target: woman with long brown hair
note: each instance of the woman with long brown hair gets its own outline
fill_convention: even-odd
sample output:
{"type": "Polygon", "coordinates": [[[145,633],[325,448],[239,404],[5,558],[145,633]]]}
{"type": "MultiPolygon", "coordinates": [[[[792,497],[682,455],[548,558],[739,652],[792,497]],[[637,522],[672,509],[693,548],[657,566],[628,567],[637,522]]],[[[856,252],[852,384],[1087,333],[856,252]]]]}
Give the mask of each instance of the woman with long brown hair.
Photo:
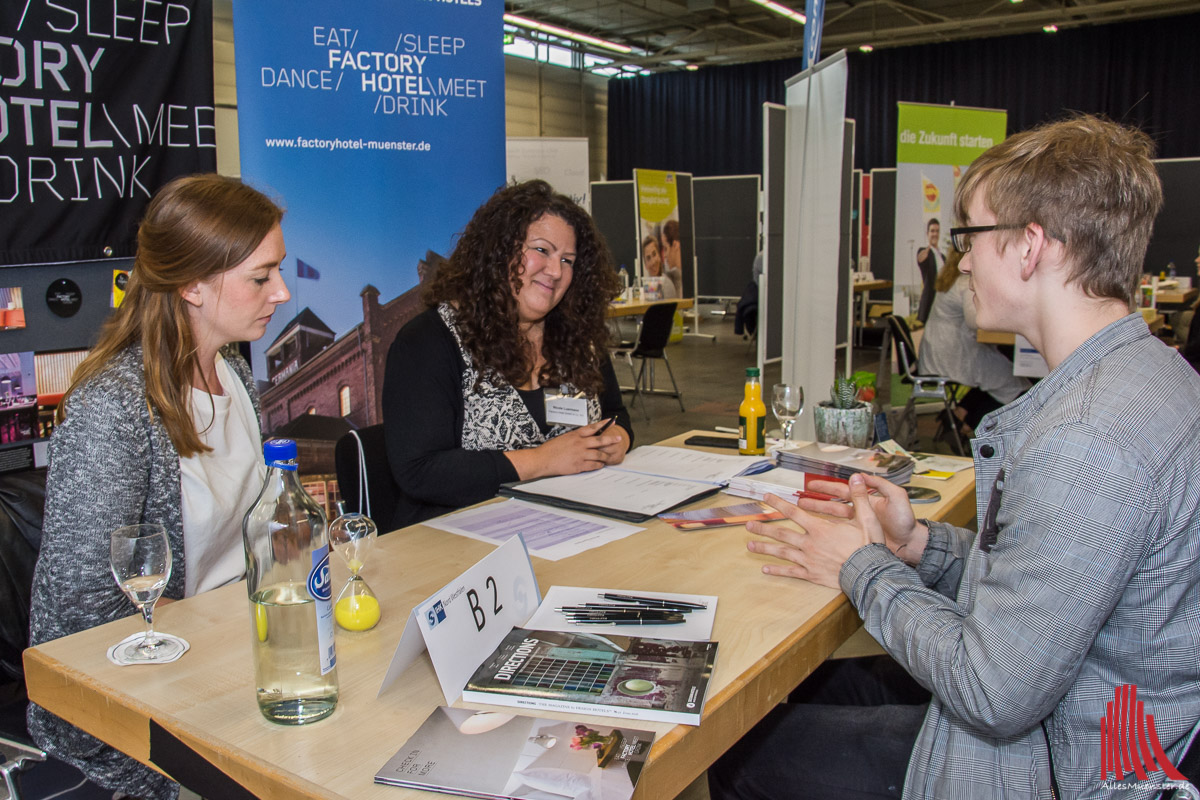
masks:
{"type": "MultiPolygon", "coordinates": [[[[132,608],[109,572],[110,532],[133,523],[160,523],[166,528],[174,565],[163,598],[179,599],[241,579],[245,570],[240,521],[263,483],[258,399],[249,367],[231,344],[261,338],[275,308],[291,298],[278,269],[285,254],[280,224],[283,211],[264,195],[234,179],[213,175],[198,175],[172,180],[153,197],[139,226],[137,252],[123,303],[107,321],[92,352],[77,370],[57,413],[58,424],[51,439],[44,528],[31,603],[31,644],[36,644],[130,615],[132,608]]],[[[33,704],[28,727],[37,744],[80,769],[97,784],[140,798],[172,798],[179,786],[33,704]]]]}
{"type": "Polygon", "coordinates": [[[404,326],[389,350],[383,390],[383,409],[388,458],[401,493],[392,526],[406,525],[494,496],[501,483],[545,476],[577,473],[620,462],[632,442],[632,430],[606,347],[605,309],[620,288],[607,249],[588,214],[568,197],[555,192],[545,181],[535,180],[500,189],[472,216],[448,262],[439,267],[426,297],[429,308],[404,326]],[[556,393],[564,386],[579,410],[581,425],[575,428],[548,418],[544,392],[556,393]],[[617,423],[598,435],[604,420],[615,418],[617,423]]]}

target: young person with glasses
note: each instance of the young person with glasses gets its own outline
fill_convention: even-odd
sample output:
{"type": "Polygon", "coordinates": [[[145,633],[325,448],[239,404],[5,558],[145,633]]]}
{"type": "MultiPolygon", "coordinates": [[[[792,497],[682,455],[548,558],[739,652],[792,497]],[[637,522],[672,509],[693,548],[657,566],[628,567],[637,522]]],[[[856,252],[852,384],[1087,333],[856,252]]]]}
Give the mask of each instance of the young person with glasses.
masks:
{"type": "Polygon", "coordinates": [[[870,477],[818,487],[850,500],[852,505],[804,500],[799,508],[773,497],[768,501],[799,526],[750,523],[751,551],[780,559],[762,568],[768,575],[798,578],[843,589],[892,663],[833,662],[802,686],[811,703],[781,705],[709,770],[711,797],[945,798],[1157,797],[1192,740],[1200,719],[1200,463],[1193,452],[1200,437],[1200,378],[1177,353],[1154,338],[1133,305],[1149,235],[1163,198],[1147,135],[1095,117],[1081,116],[1020,133],[987,151],[970,167],[957,192],[955,245],[967,251],[959,267],[970,276],[979,326],[1024,334],[1046,359],[1052,371],[1022,397],[983,418],[974,441],[979,532],[916,519],[903,488],[870,477]],[[1137,747],[1107,739],[1104,721],[1121,686],[1136,686],[1136,701],[1125,721],[1145,722],[1137,747]],[[1113,746],[1145,763],[1147,779],[1104,771],[1100,756],[1113,746]]]}

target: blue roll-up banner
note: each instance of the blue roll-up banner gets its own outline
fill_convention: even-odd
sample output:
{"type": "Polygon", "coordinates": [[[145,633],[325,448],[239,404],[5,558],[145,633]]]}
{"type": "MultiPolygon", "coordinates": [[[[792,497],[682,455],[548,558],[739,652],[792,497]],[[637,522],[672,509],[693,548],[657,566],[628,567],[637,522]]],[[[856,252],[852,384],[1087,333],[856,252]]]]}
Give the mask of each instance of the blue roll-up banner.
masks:
{"type": "MultiPolygon", "coordinates": [[[[234,11],[241,171],[244,179],[282,201],[287,210],[283,227],[288,256],[283,273],[295,300],[277,312],[264,338],[252,345],[255,374],[277,386],[311,358],[270,366],[263,354],[295,323],[314,329],[312,314],[339,338],[365,321],[363,290],[369,284],[377,288],[384,304],[418,285],[418,267],[429,251],[446,257],[473,211],[505,181],[504,82],[502,0],[363,0],[337,4],[322,0],[235,0],[234,11]]],[[[377,409],[349,415],[360,423],[376,421],[377,409]]],[[[356,393],[375,378],[345,382],[356,393]]],[[[267,419],[267,430],[283,420],[267,419]]]]}
{"type": "Polygon", "coordinates": [[[817,63],[820,59],[820,54],[824,9],[825,4],[824,0],[805,0],[805,11],[806,21],[804,35],[804,49],[802,57],[802,70],[817,63]]]}

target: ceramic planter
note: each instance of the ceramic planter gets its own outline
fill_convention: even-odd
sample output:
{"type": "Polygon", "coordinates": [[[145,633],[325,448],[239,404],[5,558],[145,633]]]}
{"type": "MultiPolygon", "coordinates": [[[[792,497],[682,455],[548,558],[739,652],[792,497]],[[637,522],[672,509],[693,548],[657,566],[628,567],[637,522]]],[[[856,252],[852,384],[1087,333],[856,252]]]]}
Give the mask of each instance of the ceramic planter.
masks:
{"type": "Polygon", "coordinates": [[[828,401],[822,401],[814,409],[814,420],[816,431],[816,437],[819,442],[837,444],[860,448],[867,448],[872,444],[874,415],[871,405],[860,401],[855,407],[847,409],[834,408],[828,401]]]}

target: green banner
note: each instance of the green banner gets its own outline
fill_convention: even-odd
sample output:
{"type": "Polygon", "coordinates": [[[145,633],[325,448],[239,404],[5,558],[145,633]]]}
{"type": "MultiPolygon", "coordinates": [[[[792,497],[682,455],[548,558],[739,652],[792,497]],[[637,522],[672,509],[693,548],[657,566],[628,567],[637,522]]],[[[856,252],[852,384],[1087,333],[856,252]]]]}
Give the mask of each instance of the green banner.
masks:
{"type": "Polygon", "coordinates": [[[898,103],[898,129],[897,162],[951,165],[968,165],[983,152],[1005,138],[1007,111],[909,103],[898,103]]]}
{"type": "Polygon", "coordinates": [[[634,169],[637,189],[638,210],[639,218],[650,223],[661,223],[670,218],[678,219],[677,207],[678,203],[675,173],[666,171],[645,169],[634,169]]]}

